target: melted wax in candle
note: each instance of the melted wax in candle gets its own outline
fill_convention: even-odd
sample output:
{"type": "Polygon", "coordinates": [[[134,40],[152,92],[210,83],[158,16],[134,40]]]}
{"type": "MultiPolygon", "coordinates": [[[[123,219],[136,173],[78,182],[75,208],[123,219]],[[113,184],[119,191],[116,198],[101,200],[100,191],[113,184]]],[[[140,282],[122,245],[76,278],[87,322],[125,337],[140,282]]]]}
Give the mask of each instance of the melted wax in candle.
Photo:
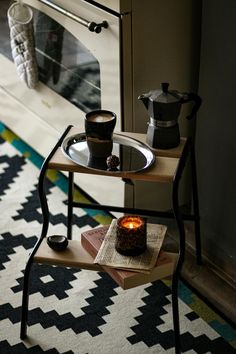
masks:
{"type": "Polygon", "coordinates": [[[131,229],[137,228],[142,225],[142,224],[141,220],[137,220],[139,219],[135,220],[125,220],[122,224],[123,227],[131,229]]]}

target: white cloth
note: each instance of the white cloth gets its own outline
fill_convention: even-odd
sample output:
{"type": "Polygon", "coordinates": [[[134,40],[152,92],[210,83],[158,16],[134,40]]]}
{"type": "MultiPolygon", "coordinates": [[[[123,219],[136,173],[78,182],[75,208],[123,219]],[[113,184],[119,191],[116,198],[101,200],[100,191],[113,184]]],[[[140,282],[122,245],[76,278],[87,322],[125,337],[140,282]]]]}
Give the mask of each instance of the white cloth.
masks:
{"type": "Polygon", "coordinates": [[[8,10],[8,20],[10,31],[10,35],[12,55],[14,61],[16,66],[17,72],[21,79],[26,83],[29,88],[35,88],[38,82],[38,70],[35,52],[34,34],[33,23],[33,13],[32,9],[24,4],[17,3],[13,3],[8,10]]]}

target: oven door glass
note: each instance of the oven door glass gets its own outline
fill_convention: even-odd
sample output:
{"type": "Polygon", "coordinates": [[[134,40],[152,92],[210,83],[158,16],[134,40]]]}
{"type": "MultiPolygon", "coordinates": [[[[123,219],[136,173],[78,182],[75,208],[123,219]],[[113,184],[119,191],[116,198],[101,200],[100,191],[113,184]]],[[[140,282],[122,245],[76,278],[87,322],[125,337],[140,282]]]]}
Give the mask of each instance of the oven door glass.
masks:
{"type": "Polygon", "coordinates": [[[11,0],[1,0],[1,4],[0,19],[0,54],[4,56],[10,60],[12,60],[11,49],[10,50],[9,30],[7,16],[7,11],[11,4],[12,3],[11,0]]]}
{"type": "Polygon", "coordinates": [[[92,110],[101,108],[100,66],[100,64],[94,56],[81,42],[62,26],[57,22],[42,12],[34,10],[35,28],[35,38],[36,54],[39,71],[39,77],[41,81],[53,90],[86,113],[92,110]]]}

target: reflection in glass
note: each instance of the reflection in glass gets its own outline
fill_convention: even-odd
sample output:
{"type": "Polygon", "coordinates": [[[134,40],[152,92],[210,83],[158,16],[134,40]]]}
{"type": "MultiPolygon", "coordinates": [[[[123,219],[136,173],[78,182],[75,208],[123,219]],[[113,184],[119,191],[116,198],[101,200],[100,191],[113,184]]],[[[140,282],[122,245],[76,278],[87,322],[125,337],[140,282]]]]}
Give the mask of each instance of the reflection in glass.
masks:
{"type": "Polygon", "coordinates": [[[35,39],[37,60],[39,68],[39,72],[40,80],[52,89],[85,112],[101,108],[100,85],[100,68],[97,60],[86,47],[62,26],[58,23],[43,13],[38,11],[34,11],[35,25],[35,39]]]}
{"type": "Polygon", "coordinates": [[[10,31],[7,18],[7,12],[12,2],[13,1],[7,0],[1,0],[0,11],[0,53],[10,60],[13,61],[10,44],[10,31]]]}

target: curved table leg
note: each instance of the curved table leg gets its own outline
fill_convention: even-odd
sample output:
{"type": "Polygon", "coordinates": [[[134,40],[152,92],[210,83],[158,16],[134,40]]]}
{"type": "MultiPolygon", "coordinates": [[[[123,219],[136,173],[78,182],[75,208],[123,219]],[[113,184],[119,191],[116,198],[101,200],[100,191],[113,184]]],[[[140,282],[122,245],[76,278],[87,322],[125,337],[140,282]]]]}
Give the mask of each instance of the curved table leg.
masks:
{"type": "Polygon", "coordinates": [[[68,132],[72,128],[69,125],[51,152],[46,159],[45,159],[40,171],[38,187],[38,193],[40,201],[42,211],[43,221],[42,229],[40,238],[39,238],[34,247],[26,264],[24,275],[23,286],[22,300],[21,321],[20,338],[22,339],[26,338],[27,334],[27,323],[28,313],[29,291],[29,279],[31,267],[33,263],[35,253],[36,253],[43,239],[47,234],[49,223],[49,212],[47,200],[45,190],[45,179],[48,166],[48,163],[58,148],[61,144],[68,132]]]}
{"type": "Polygon", "coordinates": [[[20,338],[23,339],[27,336],[27,320],[28,316],[29,286],[29,279],[31,267],[33,263],[33,258],[39,247],[44,237],[46,236],[49,224],[49,213],[48,206],[44,189],[44,184],[47,168],[47,160],[43,165],[40,174],[38,188],[38,192],[40,200],[43,218],[43,224],[40,238],[39,238],[32,251],[26,265],[24,275],[23,287],[22,304],[21,327],[20,334],[20,338]]]}

